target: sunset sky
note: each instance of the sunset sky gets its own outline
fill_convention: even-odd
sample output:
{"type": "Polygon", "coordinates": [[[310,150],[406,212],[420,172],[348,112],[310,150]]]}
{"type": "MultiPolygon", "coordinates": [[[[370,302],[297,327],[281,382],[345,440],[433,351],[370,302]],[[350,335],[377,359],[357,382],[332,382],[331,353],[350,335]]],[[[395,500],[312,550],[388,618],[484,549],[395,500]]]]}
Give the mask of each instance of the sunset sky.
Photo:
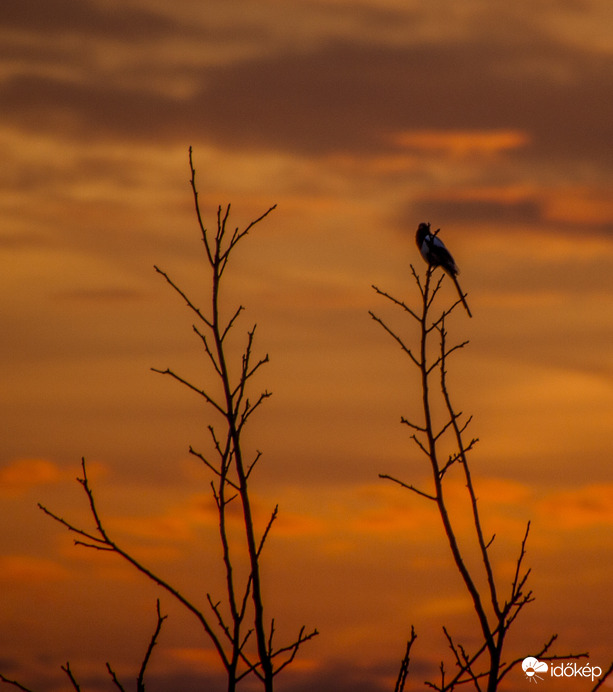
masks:
{"type": "MultiPolygon", "coordinates": [[[[592,664],[607,667],[613,657],[613,472],[613,3],[609,0],[0,0],[0,348],[2,427],[0,454],[0,672],[40,691],[68,689],[59,665],[69,662],[87,690],[112,689],[105,662],[133,681],[155,622],[155,598],[169,617],[150,665],[150,691],[202,689],[220,673],[209,643],[179,606],[117,559],[73,546],[71,536],[37,510],[37,501],[73,520],[87,522],[86,503],[75,480],[86,457],[100,508],[110,527],[133,552],[205,607],[207,590],[220,590],[215,520],[207,473],[187,451],[206,447],[211,413],[194,394],[150,369],[171,367],[203,386],[210,380],[188,310],[152,268],[160,265],[201,305],[208,305],[209,283],[189,185],[188,147],[192,146],[203,215],[213,227],[218,205],[232,204],[231,225],[242,226],[276,203],[277,209],[244,240],[229,270],[227,304],[246,306],[237,328],[242,334],[257,322],[256,352],[271,358],[252,385],[274,392],[250,427],[247,444],[264,452],[252,486],[259,525],[280,505],[263,564],[268,611],[288,638],[304,624],[321,632],[278,679],[278,692],[391,692],[411,623],[417,630],[411,680],[416,689],[448,653],[443,624],[469,642],[478,625],[444,542],[439,520],[428,502],[378,477],[381,472],[426,485],[428,467],[399,418],[419,416],[420,391],[409,360],[367,313],[372,309],[412,338],[412,325],[372,290],[372,283],[415,306],[418,302],[409,264],[424,270],[413,239],[419,221],[432,222],[454,254],[474,318],[456,309],[448,325],[453,341],[471,340],[448,366],[457,408],[474,416],[470,432],[480,440],[470,459],[488,534],[497,533],[493,563],[506,588],[527,520],[533,521],[527,556],[535,599],[517,622],[508,657],[533,656],[552,633],[559,633],[555,653],[590,651],[592,664]]],[[[469,531],[459,478],[451,486],[460,535],[469,531]]],[[[547,681],[547,690],[588,690],[587,683],[547,681]]],[[[528,684],[519,670],[509,676],[509,690],[523,690],[528,684]]],[[[448,279],[441,290],[443,302],[456,299],[448,279]]]]}

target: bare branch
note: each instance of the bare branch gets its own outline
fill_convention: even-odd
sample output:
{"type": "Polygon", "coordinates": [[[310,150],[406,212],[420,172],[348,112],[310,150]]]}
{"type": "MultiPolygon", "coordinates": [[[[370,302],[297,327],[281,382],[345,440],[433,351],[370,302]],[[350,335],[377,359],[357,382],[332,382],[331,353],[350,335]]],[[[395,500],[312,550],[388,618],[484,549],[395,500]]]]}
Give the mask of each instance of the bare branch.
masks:
{"type": "Polygon", "coordinates": [[[167,618],[167,615],[162,616],[160,609],[160,602],[158,598],[156,604],[157,621],[155,630],[152,636],[144,657],[137,680],[137,692],[145,692],[144,677],[147,666],[161,630],[163,623],[167,618]]]}
{"type": "Polygon", "coordinates": [[[430,451],[419,439],[414,433],[411,437],[411,438],[418,447],[424,454],[427,458],[430,458],[430,451]]]}
{"type": "Polygon", "coordinates": [[[91,541],[91,544],[79,540],[75,540],[75,544],[86,546],[103,550],[109,548],[104,538],[99,538],[84,530],[76,527],[58,515],[52,512],[40,503],[38,503],[38,507],[47,515],[67,528],[68,530],[84,537],[91,541]]]}
{"type": "MultiPolygon", "coordinates": [[[[400,307],[418,321],[421,319],[406,303],[392,296],[388,293],[381,290],[376,286],[372,284],[372,287],[376,293],[389,300],[396,305],[400,307]]],[[[375,316],[371,313],[370,313],[373,317],[375,316]]]]}
{"type": "Polygon", "coordinates": [[[462,644],[455,644],[451,636],[446,627],[443,627],[443,631],[456,660],[456,666],[458,667],[460,676],[456,682],[461,683],[472,681],[477,691],[481,692],[481,687],[479,683],[479,679],[486,677],[488,673],[475,673],[472,668],[473,661],[469,658],[462,644]],[[460,679],[466,674],[466,679],[460,679]]]}
{"type": "Polygon", "coordinates": [[[245,236],[246,236],[253,227],[258,224],[267,217],[270,213],[276,209],[277,205],[275,204],[257,218],[249,223],[243,231],[239,232],[235,231],[229,246],[227,253],[245,236]]]}
{"type": "Polygon", "coordinates": [[[401,424],[407,425],[411,428],[420,432],[427,432],[426,428],[422,426],[413,423],[404,417],[401,417],[401,424]]]}
{"type": "Polygon", "coordinates": [[[221,373],[216,357],[209,346],[207,338],[194,324],[193,327],[194,332],[198,335],[202,342],[206,353],[209,359],[218,375],[222,374],[221,373]]]}
{"type": "Polygon", "coordinates": [[[117,688],[122,692],[126,692],[125,688],[122,685],[118,679],[116,675],[109,662],[108,663],[107,661],[106,666],[108,672],[111,677],[112,681],[117,688]]]}
{"type": "Polygon", "coordinates": [[[5,677],[4,675],[0,674],[0,681],[18,688],[24,692],[33,692],[31,689],[26,687],[20,683],[14,680],[5,677]]]}
{"type": "Polygon", "coordinates": [[[371,311],[368,312],[374,320],[379,323],[392,338],[399,344],[401,348],[411,359],[418,367],[420,363],[403,341],[392,329],[387,326],[385,322],[371,311]]]}
{"type": "Polygon", "coordinates": [[[385,474],[379,474],[379,478],[389,480],[403,487],[416,493],[421,496],[433,501],[437,501],[436,497],[430,494],[420,490],[412,485],[409,485],[389,475],[385,474]]]}
{"type": "MultiPolygon", "coordinates": [[[[434,434],[434,440],[436,441],[443,436],[446,431],[453,425],[455,419],[460,415],[462,414],[458,414],[454,417],[451,417],[449,421],[440,429],[438,433],[434,434]]],[[[455,455],[457,459],[457,457],[459,455],[455,455]]]]}
{"type": "Polygon", "coordinates": [[[244,306],[240,305],[233,316],[229,321],[222,333],[220,339],[221,342],[223,342],[226,336],[231,329],[234,323],[240,314],[244,310],[244,306]]]}
{"type": "Polygon", "coordinates": [[[394,692],[403,692],[405,687],[406,681],[408,674],[410,662],[410,655],[411,649],[417,637],[413,625],[411,625],[411,634],[407,642],[405,653],[401,662],[399,673],[395,686],[394,692]]]}
{"type": "Polygon", "coordinates": [[[220,609],[221,601],[213,602],[211,595],[208,592],[206,596],[208,602],[216,617],[219,625],[229,641],[234,642],[233,637],[221,613],[220,609]]]}
{"type": "Polygon", "coordinates": [[[189,150],[189,163],[191,175],[190,183],[192,189],[195,208],[198,222],[201,232],[209,263],[213,265],[213,259],[209,245],[207,231],[204,225],[200,209],[196,184],[196,172],[193,165],[192,148],[190,145],[189,150]]]}
{"type": "Polygon", "coordinates": [[[172,281],[167,273],[159,268],[156,264],[154,267],[155,271],[164,277],[169,285],[184,299],[188,307],[211,329],[212,325],[208,318],[206,318],[199,308],[195,306],[187,296],[185,292],[181,289],[172,281]]]}
{"type": "Polygon", "coordinates": [[[290,664],[294,659],[301,645],[318,635],[319,633],[317,629],[312,630],[309,634],[304,634],[305,628],[306,627],[302,626],[299,633],[298,637],[295,642],[291,644],[278,649],[272,654],[271,658],[273,659],[284,653],[290,652],[289,657],[279,666],[273,671],[275,676],[290,664]]]}
{"type": "Polygon", "coordinates": [[[270,519],[266,527],[261,539],[257,552],[258,558],[261,553],[270,530],[273,523],[277,517],[278,513],[278,505],[276,505],[273,511],[270,519]]]}
{"type": "Polygon", "coordinates": [[[261,457],[262,453],[258,450],[256,450],[256,455],[253,461],[249,466],[245,474],[245,478],[248,479],[253,469],[261,457]]]}
{"type": "MultiPolygon", "coordinates": [[[[575,660],[583,658],[589,658],[589,653],[584,652],[577,654],[570,653],[562,655],[549,654],[547,653],[553,644],[557,639],[559,635],[555,634],[542,646],[542,648],[534,654],[534,657],[540,660],[546,661],[567,660],[575,660]]],[[[515,659],[504,667],[498,678],[498,683],[514,668],[524,660],[524,655],[515,659]]]]}
{"type": "Polygon", "coordinates": [[[605,682],[608,678],[613,672],[613,661],[608,668],[599,679],[596,685],[592,688],[591,692],[596,692],[605,682]]]}
{"type": "Polygon", "coordinates": [[[268,650],[269,656],[272,656],[273,646],[273,641],[275,628],[274,626],[275,622],[274,618],[272,618],[271,623],[269,636],[268,641],[268,650]]]}
{"type": "Polygon", "coordinates": [[[526,553],[526,545],[531,525],[531,521],[528,521],[523,539],[521,544],[520,553],[516,563],[516,567],[514,577],[512,584],[512,598],[517,594],[519,594],[526,580],[529,573],[529,569],[523,578],[520,578],[521,566],[526,553]]]}
{"type": "Polygon", "coordinates": [[[255,404],[251,405],[248,399],[246,400],[244,408],[240,418],[240,422],[237,429],[238,429],[239,433],[247,421],[251,416],[259,407],[266,399],[272,396],[272,392],[264,391],[258,398],[255,404]]]}
{"type": "Polygon", "coordinates": [[[116,553],[140,572],[169,593],[197,618],[214,645],[224,666],[228,666],[228,660],[225,652],[212,628],[200,610],[176,589],[137,560],[111,539],[104,528],[97,509],[94,497],[87,478],[85,459],[82,460],[83,479],[77,479],[83,488],[88,500],[91,513],[101,537],[101,540],[67,522],[40,505],[39,506],[43,511],[71,531],[85,536],[97,544],[104,542],[105,548],[116,553]]]}
{"type": "Polygon", "coordinates": [[[216,467],[205,457],[201,453],[196,451],[190,446],[188,451],[191,455],[195,456],[201,460],[215,475],[221,477],[223,476],[226,483],[236,490],[238,490],[238,485],[231,480],[225,473],[224,467],[222,461],[222,471],[216,467]]]}
{"type": "Polygon", "coordinates": [[[186,380],[167,368],[163,370],[151,367],[151,370],[157,373],[170,376],[201,396],[221,414],[226,415],[225,409],[221,406],[204,391],[198,388],[186,380]]]}
{"type": "Polygon", "coordinates": [[[67,675],[72,685],[76,692],[80,692],[80,687],[75,678],[70,668],[70,664],[68,661],[64,667],[62,664],[61,668],[67,675]]]}

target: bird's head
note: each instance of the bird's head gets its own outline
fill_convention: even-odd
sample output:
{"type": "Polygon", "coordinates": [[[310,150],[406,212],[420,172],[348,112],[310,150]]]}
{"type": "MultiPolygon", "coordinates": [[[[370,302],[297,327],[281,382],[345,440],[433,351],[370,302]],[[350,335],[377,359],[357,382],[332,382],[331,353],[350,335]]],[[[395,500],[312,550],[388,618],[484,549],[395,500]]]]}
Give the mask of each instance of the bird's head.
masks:
{"type": "Polygon", "coordinates": [[[419,224],[416,234],[416,241],[418,246],[421,246],[425,237],[430,233],[430,223],[423,222],[419,224]]]}

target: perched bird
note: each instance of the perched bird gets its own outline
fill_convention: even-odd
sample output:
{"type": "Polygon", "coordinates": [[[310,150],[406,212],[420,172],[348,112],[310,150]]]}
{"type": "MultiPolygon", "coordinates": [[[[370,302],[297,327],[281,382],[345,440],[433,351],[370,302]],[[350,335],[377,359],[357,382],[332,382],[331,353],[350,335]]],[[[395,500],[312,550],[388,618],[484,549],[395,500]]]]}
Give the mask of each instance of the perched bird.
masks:
{"type": "Polygon", "coordinates": [[[437,237],[436,233],[431,233],[429,223],[420,223],[416,233],[416,243],[423,258],[429,265],[434,267],[439,266],[451,277],[457,289],[461,301],[470,318],[472,315],[458,281],[457,276],[459,269],[450,253],[442,241],[437,237]]]}

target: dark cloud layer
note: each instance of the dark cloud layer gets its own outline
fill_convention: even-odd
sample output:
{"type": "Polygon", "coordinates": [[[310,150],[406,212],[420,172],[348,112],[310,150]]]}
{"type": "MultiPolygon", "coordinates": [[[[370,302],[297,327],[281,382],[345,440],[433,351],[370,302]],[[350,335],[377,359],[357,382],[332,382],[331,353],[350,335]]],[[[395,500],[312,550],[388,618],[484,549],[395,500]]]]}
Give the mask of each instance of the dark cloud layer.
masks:
{"type": "MultiPolygon", "coordinates": [[[[613,91],[612,59],[556,51],[556,46],[544,41],[540,45],[455,44],[436,46],[388,46],[334,41],[307,51],[278,53],[218,66],[176,68],[179,76],[194,84],[192,95],[181,98],[161,93],[146,76],[128,87],[101,73],[89,80],[68,80],[37,74],[15,76],[1,85],[0,96],[14,125],[45,131],[63,130],[67,136],[184,141],[208,141],[234,148],[247,147],[310,153],[381,151],[390,146],[389,134],[409,129],[479,129],[512,128],[527,132],[531,143],[521,155],[555,161],[592,159],[608,166],[610,157],[604,143],[613,138],[613,103],[605,96],[613,91]],[[546,67],[555,63],[567,76],[562,79],[546,67]],[[531,69],[513,70],[517,61],[531,69]]],[[[171,79],[170,66],[165,77],[171,79]]]]}
{"type": "Polygon", "coordinates": [[[413,204],[407,214],[402,225],[406,226],[407,220],[417,217],[427,219],[436,218],[438,225],[462,219],[466,222],[498,222],[507,225],[515,223],[537,222],[542,223],[542,210],[537,201],[530,200],[515,202],[503,202],[488,200],[452,200],[440,199],[432,200],[424,199],[413,204]]]}
{"type": "Polygon", "coordinates": [[[126,3],[114,9],[103,9],[100,5],[89,0],[46,0],[42,2],[24,2],[20,0],[3,0],[0,13],[3,28],[31,32],[43,32],[47,37],[55,35],[65,36],[74,33],[86,36],[112,36],[115,40],[146,39],[155,39],[168,34],[170,30],[179,28],[166,17],[144,9],[131,7],[126,3]]]}
{"type": "MultiPolygon", "coordinates": [[[[210,76],[210,84],[197,100],[210,103],[204,116],[215,135],[228,142],[321,152],[336,150],[365,150],[381,148],[388,133],[406,129],[452,128],[471,129],[511,128],[525,130],[532,138],[535,151],[555,157],[603,157],[602,143],[613,135],[613,104],[602,96],[613,88],[611,65],[577,56],[574,76],[567,82],[556,81],[553,77],[539,71],[519,77],[511,74],[512,63],[520,50],[528,52],[523,59],[530,59],[530,50],[523,46],[513,51],[494,45],[458,45],[438,47],[387,47],[339,43],[327,45],[315,52],[259,60],[223,68],[210,76]]],[[[531,52],[537,66],[537,49],[531,52]]]]}

